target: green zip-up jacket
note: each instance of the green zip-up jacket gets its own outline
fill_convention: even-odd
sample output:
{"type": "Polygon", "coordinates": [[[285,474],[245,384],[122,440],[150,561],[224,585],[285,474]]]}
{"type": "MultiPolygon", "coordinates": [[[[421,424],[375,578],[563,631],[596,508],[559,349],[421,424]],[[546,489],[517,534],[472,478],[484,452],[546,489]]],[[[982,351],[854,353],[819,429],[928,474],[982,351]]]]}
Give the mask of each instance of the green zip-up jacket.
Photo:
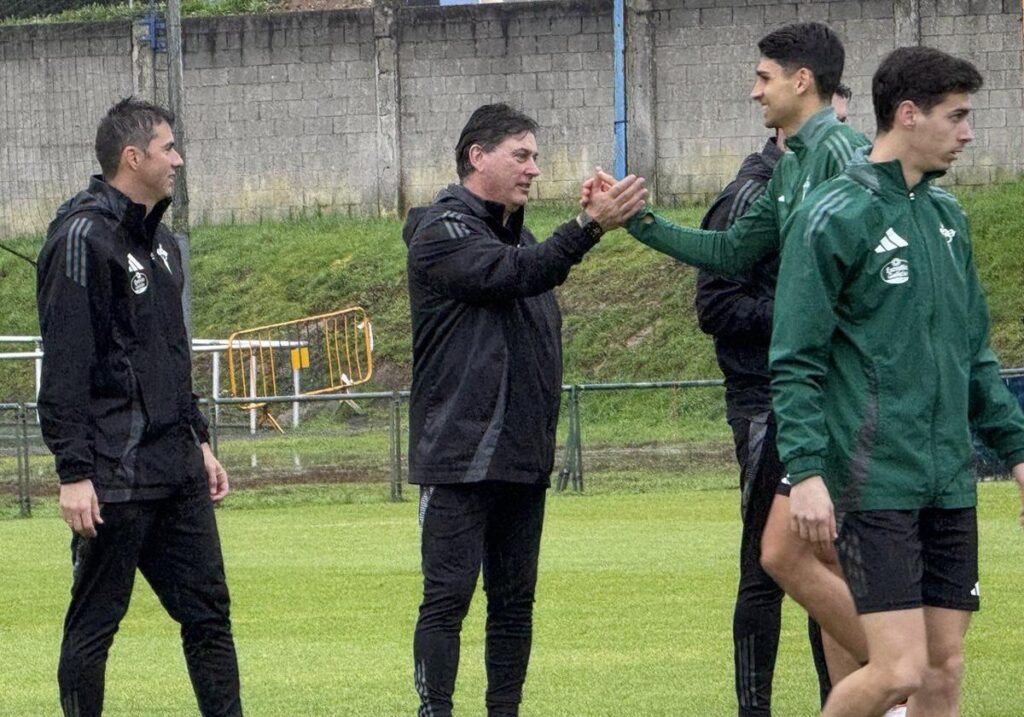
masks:
{"type": "Polygon", "coordinates": [[[764,192],[748,211],[726,231],[709,231],[679,226],[649,211],[641,211],[627,222],[626,228],[632,236],[651,247],[683,262],[725,275],[739,275],[750,269],[759,259],[781,247],[781,230],[790,213],[812,189],[841,172],[858,148],[870,144],[863,135],[837,120],[831,107],[826,107],[811,116],[792,137],[785,138],[788,150],[778,162],[764,192]]]}
{"type": "Polygon", "coordinates": [[[770,360],[779,452],[793,483],[814,475],[822,475],[838,510],[909,510],[927,507],[950,509],[975,506],[976,493],[972,467],[971,424],[1010,466],[1024,461],[1024,414],[1000,377],[998,361],[989,347],[987,306],[976,274],[966,217],[954,196],[930,184],[932,174],[908,191],[899,161],[871,163],[863,149],[842,175],[816,189],[794,213],[787,227],[777,288],[770,360]]]}

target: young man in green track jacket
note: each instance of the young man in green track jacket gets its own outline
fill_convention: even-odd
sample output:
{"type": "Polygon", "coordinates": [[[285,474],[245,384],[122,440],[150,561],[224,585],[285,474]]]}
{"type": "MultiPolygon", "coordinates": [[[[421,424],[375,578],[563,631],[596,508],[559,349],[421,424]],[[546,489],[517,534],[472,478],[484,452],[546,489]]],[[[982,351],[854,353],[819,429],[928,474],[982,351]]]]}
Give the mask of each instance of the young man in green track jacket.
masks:
{"type": "MultiPolygon", "coordinates": [[[[640,241],[679,260],[721,275],[741,276],[763,258],[780,249],[783,224],[808,193],[823,182],[838,174],[868,139],[837,119],[830,104],[842,76],[845,54],[841,41],[829,27],[819,23],[799,23],[780,27],[758,41],[760,58],[751,97],[763,107],[765,126],[783,130],[789,151],[778,162],[761,197],[727,231],[709,231],[678,226],[644,209],[626,223],[627,231],[640,241]]],[[[849,591],[838,573],[834,551],[814,547],[791,530],[788,485],[783,485],[771,506],[761,541],[761,564],[782,589],[801,604],[822,627],[826,638],[834,638],[855,660],[826,639],[825,644],[830,673],[835,681],[867,659],[866,645],[849,591]]],[[[615,179],[599,173],[597,179],[609,186],[615,179]]]]}
{"type": "Polygon", "coordinates": [[[781,229],[791,213],[812,189],[841,172],[859,148],[870,144],[865,136],[838,119],[830,103],[841,78],[844,62],[844,50],[837,36],[826,26],[819,23],[801,23],[782,27],[766,36],[757,44],[762,56],[757,68],[757,78],[750,97],[763,106],[765,126],[784,130],[788,152],[780,159],[763,195],[727,231],[709,231],[677,225],[648,210],[638,213],[627,224],[626,229],[638,240],[685,263],[726,275],[742,275],[764,256],[780,248],[781,229]]]}
{"type": "Polygon", "coordinates": [[[964,634],[979,603],[975,480],[972,471],[971,426],[1001,455],[1024,490],[1024,414],[999,376],[999,365],[988,344],[988,313],[973,261],[968,224],[956,199],[929,182],[946,171],[974,135],[968,121],[972,95],[983,80],[971,63],[930,48],[899,48],[884,60],[872,80],[878,137],[871,151],[856,158],[841,176],[814,191],[793,215],[786,231],[777,292],[771,358],[774,406],[779,423],[778,446],[792,484],[806,487],[803,511],[794,511],[793,521],[804,539],[831,544],[839,524],[836,545],[868,642],[871,661],[835,686],[822,714],[828,717],[878,715],[898,697],[910,694],[909,717],[953,717],[958,716],[964,634]]]}

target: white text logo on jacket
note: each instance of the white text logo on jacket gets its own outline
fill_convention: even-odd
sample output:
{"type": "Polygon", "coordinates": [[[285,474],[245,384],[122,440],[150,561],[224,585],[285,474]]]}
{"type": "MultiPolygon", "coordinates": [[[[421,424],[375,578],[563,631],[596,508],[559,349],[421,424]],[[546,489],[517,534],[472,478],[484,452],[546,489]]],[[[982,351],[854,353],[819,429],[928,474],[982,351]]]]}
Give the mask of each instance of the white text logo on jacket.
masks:
{"type": "Polygon", "coordinates": [[[137,295],[145,292],[148,288],[148,279],[145,273],[143,265],[130,253],[127,254],[128,266],[131,277],[130,283],[132,291],[137,295]]]}
{"type": "Polygon", "coordinates": [[[897,257],[893,259],[884,266],[881,271],[881,277],[884,282],[890,284],[905,284],[909,279],[909,265],[907,261],[897,257]]]}
{"type": "MultiPolygon", "coordinates": [[[[162,244],[158,244],[155,254],[162,260],[168,272],[169,273],[173,273],[169,264],[168,257],[169,255],[167,251],[163,248],[162,244]]],[[[151,257],[155,259],[157,257],[151,257]]]]}

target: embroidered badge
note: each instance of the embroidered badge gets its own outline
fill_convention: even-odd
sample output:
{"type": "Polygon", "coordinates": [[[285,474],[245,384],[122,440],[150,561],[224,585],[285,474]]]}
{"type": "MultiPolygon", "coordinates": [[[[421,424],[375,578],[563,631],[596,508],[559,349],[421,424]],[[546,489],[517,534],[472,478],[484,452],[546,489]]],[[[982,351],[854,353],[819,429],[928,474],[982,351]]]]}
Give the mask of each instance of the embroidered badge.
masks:
{"type": "Polygon", "coordinates": [[[899,258],[895,258],[882,268],[881,273],[881,277],[884,282],[890,284],[901,284],[906,283],[909,279],[909,265],[907,261],[899,258]]]}

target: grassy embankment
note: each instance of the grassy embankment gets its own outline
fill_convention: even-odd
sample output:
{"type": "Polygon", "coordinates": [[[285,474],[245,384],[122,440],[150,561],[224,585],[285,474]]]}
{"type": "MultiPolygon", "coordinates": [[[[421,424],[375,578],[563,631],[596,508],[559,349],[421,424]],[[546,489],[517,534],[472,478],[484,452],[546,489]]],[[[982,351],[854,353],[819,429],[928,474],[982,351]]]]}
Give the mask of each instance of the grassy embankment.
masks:
{"type": "MultiPolygon", "coordinates": [[[[0,27],[14,25],[99,22],[121,20],[128,20],[141,16],[149,10],[149,3],[145,0],[137,2],[94,3],[52,14],[23,17],[9,17],[0,19],[0,27]]],[[[266,13],[284,10],[285,0],[184,0],[181,4],[181,12],[184,17],[266,13]]],[[[159,13],[165,13],[166,1],[156,3],[156,8],[159,13]]]]}
{"type": "MultiPolygon", "coordinates": [[[[374,322],[376,338],[377,387],[400,387],[408,384],[411,350],[405,277],[405,254],[400,221],[325,217],[282,223],[195,228],[193,235],[194,322],[197,337],[223,337],[235,330],[304,316],[356,304],[366,307],[374,322]]],[[[709,339],[698,330],[692,306],[694,271],[635,242],[622,231],[607,236],[573,272],[559,293],[564,315],[565,370],[567,382],[629,381],[709,377],[718,375],[709,339]]],[[[993,342],[1005,365],[1024,364],[1024,327],[1021,323],[1020,278],[1024,273],[1024,215],[1017,209],[1024,204],[1024,181],[981,189],[958,190],[972,222],[976,261],[991,304],[993,342]]],[[[0,334],[37,334],[33,271],[25,262],[0,251],[0,334]]],[[[572,211],[568,208],[530,207],[528,221],[535,233],[543,237],[572,211]]],[[[0,378],[0,400],[25,397],[29,384],[6,364],[0,378]]],[[[9,240],[9,247],[33,256],[39,251],[39,238],[9,240]]],[[[684,224],[697,223],[701,209],[666,210],[667,215],[684,224]]]]}
{"type": "MultiPolygon", "coordinates": [[[[224,338],[234,330],[277,322],[358,304],[366,308],[374,321],[376,373],[370,389],[404,388],[408,385],[411,351],[401,221],[321,217],[286,223],[196,228],[193,234],[193,257],[195,336],[224,338]]],[[[564,314],[565,372],[566,382],[615,382],[717,377],[711,341],[698,330],[692,303],[695,272],[617,232],[606,237],[573,272],[558,293],[564,314]]],[[[602,480],[671,481],[681,465],[701,462],[684,451],[704,440],[728,445],[728,432],[722,420],[721,392],[716,389],[587,393],[583,399],[585,448],[684,445],[682,455],[588,455],[588,469],[603,472],[602,480]]],[[[994,343],[1006,366],[1024,364],[1024,331],[1020,319],[1019,277],[1024,275],[1024,215],[1015,209],[1024,203],[1024,181],[995,187],[959,192],[972,219],[977,260],[992,310],[994,343]]],[[[376,471],[380,480],[386,479],[387,433],[381,422],[373,433],[336,440],[351,418],[344,408],[311,418],[296,432],[261,443],[225,441],[220,449],[237,473],[257,464],[263,469],[283,469],[300,459],[303,466],[330,466],[335,473],[376,471]]],[[[0,252],[0,334],[36,334],[33,271],[24,261],[0,252]]],[[[31,397],[32,373],[30,362],[0,363],[0,401],[31,397]]],[[[535,207],[528,211],[530,226],[543,237],[572,212],[570,207],[535,207]]],[[[682,223],[697,223],[702,210],[693,208],[665,212],[682,223]]],[[[208,359],[198,358],[198,391],[209,394],[208,359]]],[[[10,247],[34,256],[40,239],[27,238],[10,242],[10,247]]],[[[48,469],[49,461],[36,460],[34,466],[48,469]]],[[[716,462],[730,461],[726,452],[716,462]]]]}

